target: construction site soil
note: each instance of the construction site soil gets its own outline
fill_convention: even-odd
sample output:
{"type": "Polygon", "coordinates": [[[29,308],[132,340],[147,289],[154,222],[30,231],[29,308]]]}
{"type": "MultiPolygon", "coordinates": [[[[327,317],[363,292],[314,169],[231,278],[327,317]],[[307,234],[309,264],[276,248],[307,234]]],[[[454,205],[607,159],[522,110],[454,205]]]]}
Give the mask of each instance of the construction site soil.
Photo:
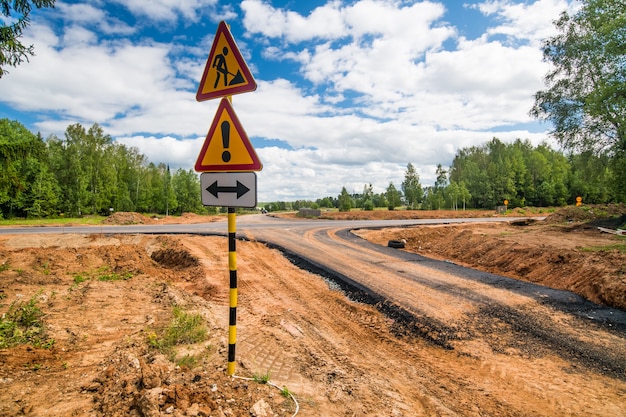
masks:
{"type": "MultiPolygon", "coordinates": [[[[468,355],[468,349],[445,349],[393,330],[394,319],[372,306],[351,300],[328,280],[295,266],[281,252],[254,241],[238,241],[239,290],[237,376],[227,376],[229,283],[228,258],[224,236],[70,234],[63,234],[0,235],[0,311],[5,341],[8,316],[16,311],[42,313],[35,316],[39,342],[0,347],[0,416],[295,416],[626,416],[626,375],[590,373],[547,353],[536,356],[512,349],[493,351],[476,346],[476,353],[468,355]],[[160,342],[180,312],[200,316],[208,334],[199,341],[180,343],[166,350],[160,342]]],[[[513,278],[571,291],[593,302],[626,311],[626,237],[601,231],[599,227],[615,229],[626,222],[626,206],[565,207],[550,213],[533,213],[529,220],[499,223],[454,224],[354,231],[362,238],[386,246],[390,240],[402,241],[406,251],[513,278]]],[[[493,217],[493,211],[399,211],[324,213],[323,218],[342,219],[493,217]]],[[[117,213],[106,219],[109,224],[199,223],[225,220],[224,216],[189,215],[156,219],[133,213],[117,213]]],[[[516,210],[508,216],[527,216],[528,211],[516,210]]]]}

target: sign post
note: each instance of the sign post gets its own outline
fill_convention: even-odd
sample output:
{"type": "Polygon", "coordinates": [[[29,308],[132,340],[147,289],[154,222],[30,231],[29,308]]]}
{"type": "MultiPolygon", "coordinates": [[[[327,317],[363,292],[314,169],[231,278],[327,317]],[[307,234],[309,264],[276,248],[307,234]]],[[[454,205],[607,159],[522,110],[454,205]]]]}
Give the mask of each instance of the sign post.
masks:
{"type": "Polygon", "coordinates": [[[195,165],[195,170],[201,173],[201,196],[203,205],[228,207],[228,244],[229,298],[228,375],[232,376],[235,372],[236,330],[237,303],[238,299],[236,258],[236,207],[254,208],[257,202],[256,179],[255,171],[262,171],[262,165],[232,107],[230,100],[230,95],[253,91],[256,89],[256,83],[239,50],[226,23],[222,21],[218,27],[196,96],[197,101],[222,98],[195,165]]]}

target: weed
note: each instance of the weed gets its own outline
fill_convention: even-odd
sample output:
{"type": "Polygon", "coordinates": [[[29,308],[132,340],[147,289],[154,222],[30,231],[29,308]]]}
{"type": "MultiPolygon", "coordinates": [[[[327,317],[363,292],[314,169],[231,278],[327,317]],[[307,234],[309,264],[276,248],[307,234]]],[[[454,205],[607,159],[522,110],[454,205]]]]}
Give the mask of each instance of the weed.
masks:
{"type": "Polygon", "coordinates": [[[148,334],[148,343],[151,347],[168,354],[171,361],[176,363],[179,367],[185,367],[191,369],[197,365],[197,357],[187,354],[180,358],[176,358],[175,346],[187,343],[196,343],[205,340],[207,336],[207,329],[202,318],[199,314],[193,314],[187,313],[178,307],[174,307],[173,312],[173,317],[168,327],[158,334],[153,331],[148,334]]]}
{"type": "Polygon", "coordinates": [[[49,275],[51,271],[50,271],[49,267],[49,263],[48,262],[44,262],[42,266],[43,270],[43,274],[45,275],[49,275]]]}
{"type": "Polygon", "coordinates": [[[286,398],[289,398],[293,396],[293,395],[290,390],[286,387],[283,387],[281,390],[281,395],[286,398]]]}
{"type": "Polygon", "coordinates": [[[165,353],[169,353],[170,360],[182,367],[192,368],[196,366],[198,358],[189,354],[177,359],[174,347],[183,344],[190,344],[200,342],[206,340],[208,331],[200,314],[193,314],[185,312],[179,307],[173,307],[173,317],[170,323],[162,332],[158,333],[154,331],[149,332],[147,337],[149,346],[165,353]]]}
{"type": "Polygon", "coordinates": [[[10,267],[10,263],[7,261],[6,261],[1,264],[0,265],[0,272],[2,272],[8,270],[10,267]]]}
{"type": "Polygon", "coordinates": [[[133,277],[132,273],[128,272],[125,273],[120,275],[120,274],[113,272],[111,272],[113,273],[100,275],[98,278],[99,281],[116,281],[127,280],[133,277]]]}
{"type": "Polygon", "coordinates": [[[74,274],[73,278],[74,282],[74,283],[78,284],[83,282],[89,279],[88,277],[82,274],[74,274]]]}
{"type": "Polygon", "coordinates": [[[55,341],[46,337],[44,324],[42,320],[43,314],[38,305],[38,298],[41,292],[39,292],[26,302],[18,301],[14,301],[10,306],[8,310],[0,319],[0,348],[5,348],[15,346],[21,344],[31,344],[37,347],[48,348],[52,347],[55,341]]]}
{"type": "Polygon", "coordinates": [[[626,254],[626,244],[620,243],[615,243],[617,244],[613,244],[604,246],[596,246],[586,247],[582,249],[585,252],[606,252],[617,251],[623,254],[626,254]]]}
{"type": "Polygon", "coordinates": [[[185,354],[184,356],[176,360],[175,361],[176,364],[182,368],[185,368],[192,369],[196,366],[198,361],[197,357],[193,356],[194,355],[185,354]]]}
{"type": "Polygon", "coordinates": [[[253,377],[252,377],[255,382],[262,384],[267,384],[270,380],[270,375],[269,371],[264,374],[254,374],[253,377]]]}

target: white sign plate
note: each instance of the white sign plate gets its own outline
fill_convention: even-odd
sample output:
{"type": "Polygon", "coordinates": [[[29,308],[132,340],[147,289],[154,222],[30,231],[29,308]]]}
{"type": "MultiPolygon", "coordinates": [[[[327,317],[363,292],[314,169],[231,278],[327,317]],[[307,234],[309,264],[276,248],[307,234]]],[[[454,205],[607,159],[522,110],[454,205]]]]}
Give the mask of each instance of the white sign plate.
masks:
{"type": "Polygon", "coordinates": [[[201,194],[202,204],[207,206],[254,208],[257,202],[256,176],[255,172],[203,172],[200,177],[201,187],[201,194]]]}

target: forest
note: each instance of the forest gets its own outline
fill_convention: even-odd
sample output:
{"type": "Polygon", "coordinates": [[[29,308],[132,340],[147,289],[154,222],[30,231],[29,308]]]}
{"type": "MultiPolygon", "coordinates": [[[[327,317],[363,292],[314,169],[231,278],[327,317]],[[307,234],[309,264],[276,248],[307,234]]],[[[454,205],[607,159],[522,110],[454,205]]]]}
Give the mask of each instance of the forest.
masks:
{"type": "Polygon", "coordinates": [[[35,135],[18,122],[0,118],[0,218],[22,217],[27,218],[55,217],[59,216],[76,217],[92,214],[106,215],[112,211],[131,211],[169,215],[187,212],[206,213],[207,209],[202,205],[200,197],[200,185],[197,173],[180,169],[172,173],[166,164],[153,164],[135,148],[129,148],[116,142],[96,124],[87,130],[79,124],[68,125],[63,140],[53,135],[45,140],[39,135],[35,135]]]}
{"type": "MultiPolygon", "coordinates": [[[[204,207],[201,202],[199,176],[192,170],[177,169],[173,173],[166,164],[150,162],[139,150],[117,143],[96,124],[87,129],[79,124],[68,125],[63,139],[53,135],[44,140],[41,135],[33,133],[17,121],[0,118],[0,218],[80,217],[86,215],[104,215],[119,211],[129,211],[165,215],[178,215],[188,212],[203,214],[216,212],[216,207],[204,207]]],[[[566,155],[543,144],[535,147],[530,142],[519,139],[509,144],[494,138],[483,145],[460,149],[448,170],[438,165],[436,182],[430,186],[422,186],[419,174],[412,163],[408,163],[402,183],[397,186],[391,181],[382,193],[373,193],[373,184],[365,184],[362,193],[348,193],[344,186],[339,195],[311,200],[263,203],[262,207],[270,211],[296,209],[304,207],[372,210],[379,207],[393,209],[400,207],[411,209],[495,209],[507,200],[509,208],[529,206],[541,207],[574,204],[578,196],[586,203],[624,202],[617,197],[619,187],[608,160],[590,152],[566,155]]]]}

